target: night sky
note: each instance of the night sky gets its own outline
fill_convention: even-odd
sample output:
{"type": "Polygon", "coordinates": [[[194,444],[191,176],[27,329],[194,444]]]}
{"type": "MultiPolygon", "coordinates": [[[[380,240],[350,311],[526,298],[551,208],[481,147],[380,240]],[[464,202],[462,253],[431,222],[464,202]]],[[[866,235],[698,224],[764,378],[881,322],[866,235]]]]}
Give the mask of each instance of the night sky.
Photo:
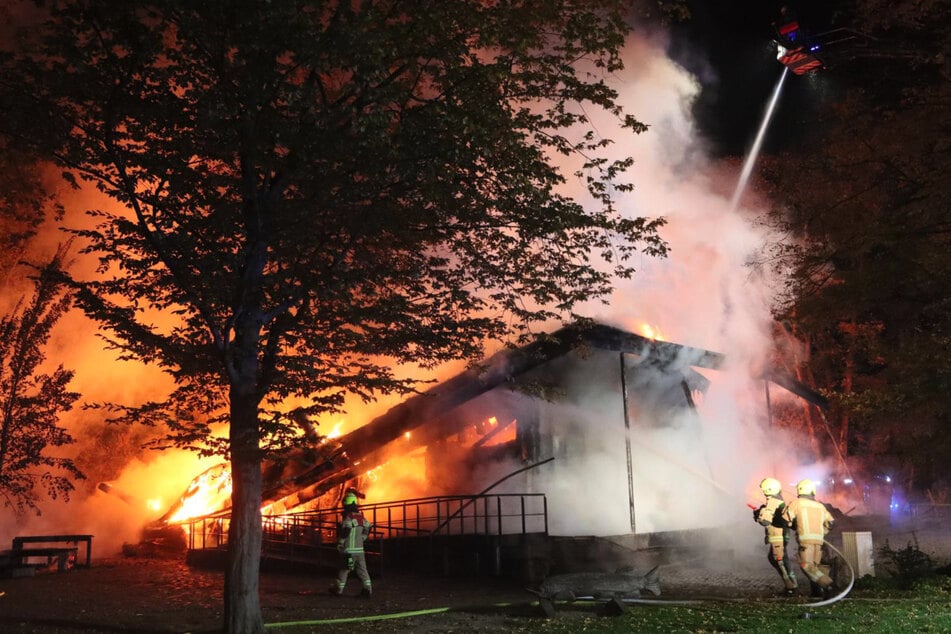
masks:
{"type": "MultiPolygon", "coordinates": [[[[714,155],[743,155],[749,147],[758,128],[768,101],[784,67],[777,61],[772,26],[783,3],[770,0],[694,0],[689,3],[692,16],[690,20],[674,27],[668,52],[672,59],[701,79],[702,91],[693,108],[698,127],[711,144],[714,155]]],[[[817,108],[834,90],[834,73],[822,70],[802,76],[790,74],[785,83],[782,96],[764,144],[764,151],[777,152],[795,143],[813,121],[817,108]]],[[[839,2],[838,1],[785,3],[793,5],[802,26],[814,33],[820,33],[835,26],[843,18],[835,9],[839,2]]]]}

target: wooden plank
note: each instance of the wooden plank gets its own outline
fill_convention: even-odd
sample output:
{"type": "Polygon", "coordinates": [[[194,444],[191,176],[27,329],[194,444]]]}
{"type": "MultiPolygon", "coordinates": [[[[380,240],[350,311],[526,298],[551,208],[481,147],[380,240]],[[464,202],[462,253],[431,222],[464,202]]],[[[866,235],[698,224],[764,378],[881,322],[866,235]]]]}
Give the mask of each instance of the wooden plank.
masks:
{"type": "Polygon", "coordinates": [[[51,556],[66,553],[75,553],[78,551],[78,547],[53,547],[31,548],[23,548],[14,550],[14,555],[19,557],[30,556],[51,556]]]}
{"type": "Polygon", "coordinates": [[[14,543],[31,543],[54,542],[73,542],[88,541],[93,538],[93,534],[64,534],[60,535],[22,535],[13,538],[14,543]]]}

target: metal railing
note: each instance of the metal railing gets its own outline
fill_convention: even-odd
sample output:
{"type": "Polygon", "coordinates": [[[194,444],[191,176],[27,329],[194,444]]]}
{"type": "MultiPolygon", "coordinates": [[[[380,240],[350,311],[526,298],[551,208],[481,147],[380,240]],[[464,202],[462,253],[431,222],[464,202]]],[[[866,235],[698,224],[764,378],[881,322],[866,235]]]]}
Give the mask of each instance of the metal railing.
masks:
{"type": "Polygon", "coordinates": [[[490,535],[548,533],[547,500],[545,494],[495,494],[491,495],[429,497],[367,505],[362,507],[362,512],[373,523],[376,533],[383,539],[411,536],[434,535],[490,535]]]}
{"type": "Polygon", "coordinates": [[[218,514],[216,515],[191,519],[180,523],[186,534],[187,546],[189,550],[202,550],[222,548],[227,544],[227,539],[230,522],[230,514],[218,514]]]}
{"type": "MultiPolygon", "coordinates": [[[[536,533],[548,534],[547,499],[544,494],[497,494],[470,496],[440,496],[362,505],[360,510],[373,524],[372,540],[383,540],[405,537],[447,535],[498,535],[536,533]]],[[[264,549],[300,546],[304,549],[336,544],[336,525],[340,521],[340,509],[334,508],[262,517],[264,549]]],[[[227,542],[230,514],[223,513],[194,519],[182,523],[190,550],[223,548],[227,542]]]]}

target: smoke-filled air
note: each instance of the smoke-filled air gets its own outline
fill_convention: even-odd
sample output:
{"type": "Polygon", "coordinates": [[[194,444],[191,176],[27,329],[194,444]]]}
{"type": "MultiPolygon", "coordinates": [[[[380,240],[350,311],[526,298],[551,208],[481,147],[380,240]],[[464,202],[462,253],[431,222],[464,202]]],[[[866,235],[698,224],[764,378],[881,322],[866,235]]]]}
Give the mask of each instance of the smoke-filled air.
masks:
{"type": "MultiPolygon", "coordinates": [[[[497,492],[529,489],[547,494],[552,535],[612,535],[694,528],[718,526],[741,520],[749,534],[735,533],[737,542],[757,549],[760,528],[749,521],[748,501],[759,504],[758,480],[773,474],[787,484],[803,474],[784,459],[790,440],[777,437],[769,427],[761,374],[770,345],[770,299],[781,282],[753,264],[771,237],[757,220],[769,201],[760,199],[753,184],[731,205],[739,176],[736,164],[719,165],[705,158],[704,143],[691,121],[690,106],[701,89],[698,80],[665,56],[662,36],[632,38],[626,50],[626,69],[612,79],[627,110],[650,128],[636,137],[623,134],[611,120],[589,112],[600,135],[616,139],[616,155],[635,158],[630,174],[635,191],[618,194],[618,203],[631,216],[666,217],[662,234],[671,247],[667,259],[643,256],[632,279],[619,281],[607,304],[591,302],[582,312],[598,322],[653,339],[723,354],[725,362],[716,369],[684,366],[698,388],[690,394],[693,407],[670,410],[636,397],[665,379],[632,357],[626,360],[626,386],[620,383],[617,354],[609,358],[567,359],[549,366],[560,376],[564,393],[560,398],[538,399],[538,424],[554,440],[536,457],[555,459],[499,486],[497,492]]],[[[89,479],[79,483],[68,504],[62,499],[42,503],[43,515],[0,518],[0,543],[19,533],[92,533],[98,555],[105,556],[137,538],[142,525],[162,515],[197,475],[215,463],[182,451],[151,452],[138,448],[151,432],[121,432],[102,422],[101,413],[76,408],[64,422],[78,442],[69,450],[89,479]]],[[[73,386],[85,402],[113,401],[139,403],[170,384],[156,369],[114,359],[85,317],[70,314],[60,323],[50,347],[49,360],[77,371],[73,386]]],[[[392,450],[386,463],[362,481],[367,503],[449,493],[474,493],[521,465],[514,459],[489,465],[466,484],[455,482],[418,448],[409,453],[392,450]]],[[[319,421],[318,433],[335,437],[350,431],[399,402],[392,398],[368,406],[354,398],[346,414],[319,421]]],[[[67,200],[67,223],[81,224],[85,207],[108,204],[86,193],[67,200]]],[[[433,378],[445,379],[465,368],[461,362],[437,370],[433,378]]],[[[515,423],[492,440],[503,443],[518,428],[515,423]]],[[[41,241],[48,248],[60,239],[52,229],[41,241]]],[[[479,405],[480,416],[492,409],[491,394],[479,405]]],[[[90,268],[95,264],[78,258],[73,266],[90,268]]],[[[749,121],[751,141],[761,122],[749,121]]],[[[773,399],[785,398],[775,387],[773,399]]]]}
{"type": "MultiPolygon", "coordinates": [[[[579,367],[567,381],[576,397],[570,406],[545,414],[561,424],[584,429],[585,453],[574,458],[570,469],[549,468],[552,480],[547,483],[553,534],[622,534],[630,531],[629,496],[634,500],[633,522],[638,533],[717,526],[740,520],[753,534],[761,529],[748,520],[747,502],[759,504],[758,480],[773,473],[788,483],[800,475],[789,462],[788,442],[768,427],[763,381],[758,377],[768,356],[773,288],[782,283],[754,264],[771,237],[758,219],[767,203],[749,187],[736,206],[730,204],[739,176],[733,167],[710,163],[690,114],[691,103],[701,89],[698,80],[665,56],[663,38],[634,39],[627,48],[626,67],[615,84],[627,109],[649,126],[649,131],[617,146],[617,153],[633,155],[635,191],[621,200],[631,216],[664,216],[669,223],[661,230],[671,249],[667,259],[643,258],[633,279],[620,281],[608,305],[591,304],[587,314],[594,319],[645,336],[724,354],[725,362],[718,370],[693,368],[710,381],[705,392],[692,394],[696,407],[665,415],[660,423],[640,412],[633,385],[628,385],[632,482],[627,479],[623,404],[619,394],[617,360],[579,367]]],[[[610,121],[595,121],[604,136],[614,136],[610,121]]],[[[735,545],[756,544],[756,538],[740,534],[735,545]]],[[[649,382],[643,367],[632,381],[649,382]]],[[[751,140],[761,122],[749,121],[751,140]]]]}

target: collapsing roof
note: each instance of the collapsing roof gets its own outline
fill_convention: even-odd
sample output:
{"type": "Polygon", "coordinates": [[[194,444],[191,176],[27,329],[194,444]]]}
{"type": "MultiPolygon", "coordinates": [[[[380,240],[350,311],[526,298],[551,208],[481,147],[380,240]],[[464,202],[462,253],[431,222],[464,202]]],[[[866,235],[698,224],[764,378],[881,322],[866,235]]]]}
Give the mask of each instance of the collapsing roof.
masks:
{"type": "Polygon", "coordinates": [[[534,342],[523,347],[504,349],[477,366],[456,375],[421,394],[410,398],[337,440],[337,452],[288,478],[265,487],[265,502],[300,493],[301,489],[307,489],[306,498],[315,497],[375,466],[373,457],[406,433],[423,426],[437,425],[456,408],[496,388],[512,382],[524,374],[574,350],[594,349],[642,355],[651,358],[658,366],[685,368],[692,365],[715,370],[723,361],[723,355],[708,351],[655,340],[601,324],[585,324],[565,327],[553,333],[540,335],[534,342]]]}
{"type": "MultiPolygon", "coordinates": [[[[724,362],[724,354],[647,338],[603,324],[583,323],[565,327],[553,333],[541,335],[525,347],[504,349],[477,366],[465,371],[402,403],[338,439],[325,439],[315,446],[303,448],[280,460],[267,462],[264,467],[263,505],[274,504],[279,511],[296,509],[322,496],[386,461],[388,447],[407,433],[418,429],[416,445],[436,441],[459,430],[459,408],[500,387],[515,387],[518,379],[533,376],[533,371],[569,354],[584,355],[588,352],[611,352],[638,357],[638,366],[653,368],[652,376],[665,377],[661,386],[655,379],[650,385],[630,386],[642,395],[650,392],[654,399],[670,399],[662,394],[677,395],[692,407],[691,391],[705,391],[707,380],[691,368],[718,369],[724,362]]],[[[817,405],[824,405],[822,397],[794,380],[778,372],[765,377],[817,405]]],[[[502,427],[485,435],[472,446],[477,449],[502,427]]],[[[174,507],[160,521],[167,520],[175,515],[174,507]]]]}

